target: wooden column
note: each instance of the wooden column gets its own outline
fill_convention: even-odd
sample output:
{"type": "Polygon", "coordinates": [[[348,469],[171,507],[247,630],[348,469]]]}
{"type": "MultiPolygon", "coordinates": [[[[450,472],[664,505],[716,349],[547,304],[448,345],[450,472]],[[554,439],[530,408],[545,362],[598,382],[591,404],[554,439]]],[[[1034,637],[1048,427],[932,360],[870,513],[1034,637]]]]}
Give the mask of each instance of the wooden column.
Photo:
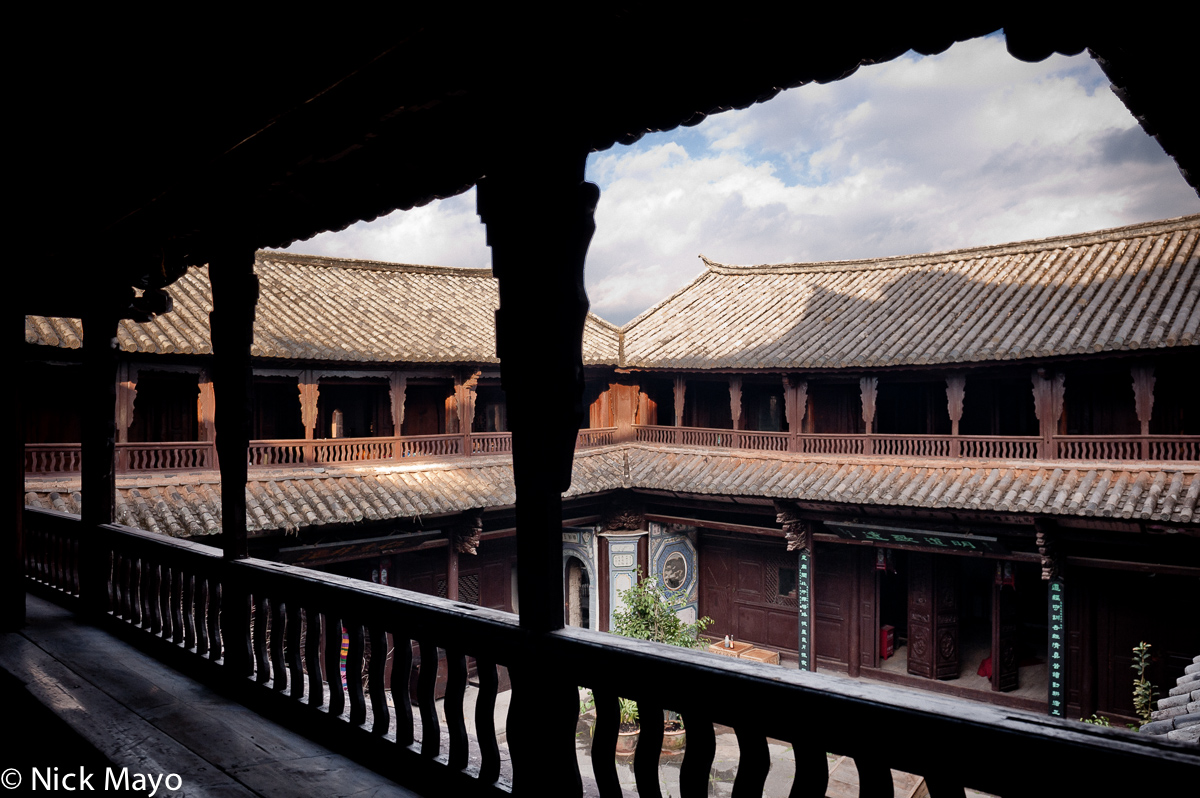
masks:
{"type": "MultiPolygon", "coordinates": [[[[7,425],[9,445],[10,479],[14,479],[16,488],[10,499],[15,516],[9,524],[0,529],[0,631],[16,631],[26,623],[23,531],[25,480],[24,451],[25,438],[24,423],[24,390],[15,390],[13,398],[13,409],[16,421],[7,425]]],[[[25,317],[13,308],[5,315],[9,319],[11,340],[16,343],[18,328],[23,337],[25,317]]]]}
{"type": "Polygon", "coordinates": [[[807,404],[807,381],[785,375],[783,379],[784,391],[785,415],[788,424],[789,436],[788,447],[789,451],[800,451],[798,435],[803,431],[803,422],[806,414],[807,404]]]}
{"type": "Polygon", "coordinates": [[[872,426],[875,414],[878,379],[874,377],[861,377],[860,382],[860,388],[862,407],[862,417],[864,421],[866,438],[864,442],[864,454],[873,454],[872,426]]]}
{"type": "MultiPolygon", "coordinates": [[[[404,421],[407,379],[407,375],[397,371],[390,374],[389,387],[390,408],[393,422],[393,435],[398,439],[402,434],[402,426],[404,421]]],[[[402,455],[402,448],[398,441],[393,450],[393,459],[400,460],[402,455]]]]}
{"type": "MultiPolygon", "coordinates": [[[[133,419],[137,392],[137,383],[138,373],[136,368],[126,363],[119,363],[118,368],[116,395],[116,421],[117,443],[128,443],[128,431],[133,419]]],[[[129,470],[129,459],[127,450],[118,450],[116,456],[116,469],[119,474],[129,470]]]]}
{"type": "MultiPolygon", "coordinates": [[[[497,149],[498,156],[478,184],[478,210],[486,226],[500,301],[496,316],[497,348],[512,437],[516,509],[520,626],[533,635],[563,628],[563,608],[561,494],[570,487],[576,437],[585,416],[582,341],[588,304],[583,282],[583,262],[595,227],[593,217],[600,191],[583,179],[588,146],[545,137],[527,137],[497,149]]],[[[582,785],[574,748],[574,730],[578,715],[578,689],[557,664],[535,656],[536,645],[509,669],[514,684],[508,736],[514,771],[513,792],[581,796],[582,785]]],[[[558,120],[557,131],[571,130],[558,120]]]]}
{"type": "Polygon", "coordinates": [[[1061,373],[1050,375],[1043,369],[1039,369],[1032,374],[1035,413],[1039,421],[1041,438],[1040,455],[1041,459],[1052,459],[1058,456],[1055,448],[1054,435],[1057,434],[1059,421],[1062,415],[1065,392],[1065,375],[1061,373]]]}
{"type": "Polygon", "coordinates": [[[458,431],[463,435],[462,452],[468,455],[472,453],[472,447],[471,436],[477,391],[477,386],[480,376],[480,372],[476,371],[469,374],[457,376],[455,380],[455,406],[458,422],[458,431]]]}
{"type": "MultiPolygon", "coordinates": [[[[246,505],[245,496],[248,471],[247,453],[252,421],[251,388],[252,381],[251,352],[256,305],[259,294],[259,282],[254,272],[255,254],[251,246],[231,246],[215,251],[209,259],[209,273],[213,296],[213,309],[209,316],[212,333],[214,389],[222,399],[215,409],[216,448],[219,454],[221,486],[222,538],[225,559],[234,560],[247,557],[246,505]]],[[[250,615],[250,586],[239,584],[231,577],[223,586],[221,622],[226,649],[225,656],[230,675],[235,679],[252,674],[249,627],[250,615]]]]}
{"type": "MultiPolygon", "coordinates": [[[[684,376],[674,376],[673,390],[675,427],[678,428],[683,426],[684,407],[686,388],[686,382],[684,376]]],[[[680,437],[678,429],[675,430],[673,443],[680,444],[680,437]]]]}
{"type": "MultiPolygon", "coordinates": [[[[741,429],[742,403],[742,376],[732,376],[729,381],[730,403],[732,422],[732,427],[735,431],[741,429]]],[[[734,446],[737,447],[739,440],[738,436],[734,435],[734,446]]]]}
{"type": "Polygon", "coordinates": [[[946,390],[948,411],[952,426],[951,433],[953,437],[951,444],[950,457],[957,457],[961,455],[961,443],[958,439],[960,432],[960,421],[962,416],[965,391],[965,375],[952,375],[947,378],[947,386],[946,390]]]}
{"type": "MultiPolygon", "coordinates": [[[[215,441],[215,394],[210,371],[208,368],[201,370],[198,380],[199,393],[197,402],[198,422],[199,432],[202,440],[212,443],[215,441]]],[[[218,464],[214,447],[211,451],[212,461],[205,463],[205,468],[216,468],[218,464]]]]}
{"type": "MultiPolygon", "coordinates": [[[[306,442],[315,440],[315,428],[318,416],[319,386],[319,381],[312,370],[304,370],[298,381],[299,400],[301,408],[301,418],[304,429],[306,442]]],[[[303,453],[305,464],[315,464],[315,447],[310,443],[304,446],[303,453]]]]}
{"type": "MultiPolygon", "coordinates": [[[[83,524],[89,528],[113,522],[115,511],[116,473],[115,458],[117,432],[116,405],[119,347],[117,340],[118,316],[108,309],[115,303],[99,302],[97,312],[83,316],[84,336],[84,384],[81,393],[88,398],[84,405],[81,436],[81,493],[85,497],[81,512],[83,524]]],[[[97,612],[104,612],[108,606],[107,588],[111,562],[111,552],[96,545],[91,536],[85,534],[80,547],[81,595],[84,607],[97,612]]]]}
{"type": "Polygon", "coordinates": [[[812,524],[801,517],[799,508],[794,502],[776,501],[774,506],[777,514],[776,521],[783,527],[788,552],[797,552],[798,652],[800,670],[815,671],[815,659],[813,655],[813,627],[812,604],[813,549],[812,524]]]}
{"type": "Polygon", "coordinates": [[[1140,444],[1140,460],[1150,460],[1149,442],[1146,438],[1150,433],[1150,425],[1154,400],[1154,385],[1156,380],[1152,366],[1141,365],[1132,367],[1133,388],[1134,392],[1136,413],[1140,424],[1140,433],[1143,438],[1140,444]]]}

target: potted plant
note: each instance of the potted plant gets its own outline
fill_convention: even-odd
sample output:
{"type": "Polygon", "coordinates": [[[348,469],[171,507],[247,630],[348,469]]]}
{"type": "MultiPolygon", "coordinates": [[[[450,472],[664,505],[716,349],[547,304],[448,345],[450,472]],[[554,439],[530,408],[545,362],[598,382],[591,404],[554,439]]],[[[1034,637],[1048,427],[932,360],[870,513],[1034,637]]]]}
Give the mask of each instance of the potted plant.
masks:
{"type": "MultiPolygon", "coordinates": [[[[687,648],[696,648],[704,645],[699,634],[713,622],[706,616],[687,624],[676,614],[686,603],[684,597],[671,595],[656,580],[644,579],[639,568],[634,586],[618,593],[623,606],[613,614],[615,633],[623,636],[687,648]]],[[[686,742],[682,720],[671,712],[664,721],[663,749],[669,751],[681,750],[686,742]]],[[[628,723],[637,724],[639,720],[636,702],[620,698],[622,731],[628,723]]]]}

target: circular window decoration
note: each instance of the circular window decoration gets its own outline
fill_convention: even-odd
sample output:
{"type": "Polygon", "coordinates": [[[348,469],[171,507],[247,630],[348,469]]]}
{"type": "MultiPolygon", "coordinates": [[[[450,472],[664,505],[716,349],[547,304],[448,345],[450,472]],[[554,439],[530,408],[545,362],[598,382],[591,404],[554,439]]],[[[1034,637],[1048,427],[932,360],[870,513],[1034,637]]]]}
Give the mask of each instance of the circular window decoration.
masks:
{"type": "Polygon", "coordinates": [[[684,556],[679,552],[672,552],[666,559],[663,566],[663,582],[669,590],[679,590],[684,584],[687,577],[687,562],[684,556]]]}

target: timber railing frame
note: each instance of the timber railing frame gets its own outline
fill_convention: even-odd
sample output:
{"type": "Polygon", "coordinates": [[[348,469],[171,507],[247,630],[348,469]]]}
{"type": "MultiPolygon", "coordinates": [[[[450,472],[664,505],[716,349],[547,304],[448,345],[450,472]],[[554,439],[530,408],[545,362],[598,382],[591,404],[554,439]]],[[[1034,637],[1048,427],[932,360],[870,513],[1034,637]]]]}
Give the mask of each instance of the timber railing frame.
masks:
{"type": "MultiPolygon", "coordinates": [[[[274,439],[249,441],[247,462],[251,468],[270,468],[314,466],[345,463],[369,464],[463,456],[464,448],[471,456],[512,453],[511,432],[475,432],[465,436],[459,433],[415,436],[318,439],[274,439]]],[[[117,443],[117,473],[212,470],[217,467],[215,448],[211,442],[171,442],[167,443],[117,443]]],[[[39,443],[25,445],[25,473],[41,475],[79,474],[81,465],[81,443],[39,443]]],[[[580,430],[577,440],[577,448],[588,448],[615,443],[617,427],[580,430]]]]}
{"type": "Polygon", "coordinates": [[[1054,436],[1048,447],[1041,436],[998,436],[887,434],[828,434],[773,432],[652,425],[634,425],[634,441],[655,444],[835,455],[861,455],[944,459],[1067,460],[1177,462],[1200,461],[1200,436],[1188,435],[1054,436]]]}
{"type": "MultiPolygon", "coordinates": [[[[1186,784],[1198,776],[1200,757],[1193,745],[825,675],[768,666],[574,628],[539,634],[522,628],[514,615],[301,568],[253,559],[227,560],[214,548],[115,525],[86,529],[79,517],[27,507],[24,517],[26,576],[31,585],[115,628],[157,657],[190,663],[198,678],[214,680],[253,707],[424,794],[522,795],[522,773],[543,767],[547,756],[567,757],[557,765],[573,768],[579,685],[593,689],[597,710],[591,757],[600,796],[621,795],[615,764],[619,696],[638,700],[641,718],[657,717],[665,708],[679,712],[687,723],[688,743],[680,771],[681,796],[707,796],[717,723],[733,727],[740,749],[733,795],[760,795],[769,768],[768,738],[791,742],[797,764],[792,796],[824,796],[827,785],[827,751],[854,757],[864,797],[892,796],[891,769],[923,775],[934,797],[962,796],[964,786],[1002,796],[1112,794],[1150,778],[1164,784],[1186,784]],[[514,684],[508,734],[515,781],[505,780],[493,719],[500,665],[508,666],[514,684]],[[463,698],[467,684],[467,657],[474,657],[480,685],[473,742],[466,732],[463,698]],[[337,665],[330,680],[322,663],[338,662],[342,634],[311,635],[314,624],[347,632],[347,673],[364,674],[343,687],[337,665]],[[439,724],[435,703],[439,648],[446,653],[445,731],[439,724]],[[240,615],[245,638],[228,640],[220,623],[240,615]],[[416,709],[407,690],[416,666],[416,709]],[[367,655],[393,647],[393,659],[367,655]],[[413,645],[420,653],[420,665],[413,666],[413,645]]],[[[662,726],[644,723],[633,765],[639,796],[658,796],[662,726]]]]}

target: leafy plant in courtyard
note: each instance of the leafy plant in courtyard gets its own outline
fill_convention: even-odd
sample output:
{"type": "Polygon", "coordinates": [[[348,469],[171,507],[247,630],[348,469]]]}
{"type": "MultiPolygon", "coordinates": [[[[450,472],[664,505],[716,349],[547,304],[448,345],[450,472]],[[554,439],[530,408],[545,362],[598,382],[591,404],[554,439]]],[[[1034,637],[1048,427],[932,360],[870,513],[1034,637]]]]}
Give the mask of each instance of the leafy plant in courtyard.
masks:
{"type": "Polygon", "coordinates": [[[1094,713],[1091,718],[1080,718],[1082,722],[1103,727],[1112,727],[1111,720],[1106,716],[1099,716],[1094,713]]]}
{"type": "Polygon", "coordinates": [[[704,617],[687,624],[676,614],[687,603],[683,597],[671,597],[655,580],[643,579],[640,568],[637,573],[637,580],[633,586],[618,593],[623,606],[614,613],[614,632],[623,636],[688,648],[695,648],[704,645],[699,635],[713,622],[710,617],[704,617]]]}
{"type": "Polygon", "coordinates": [[[1148,650],[1152,645],[1143,641],[1132,649],[1134,655],[1132,667],[1136,674],[1133,689],[1133,700],[1135,711],[1143,724],[1150,722],[1154,699],[1157,694],[1153,684],[1145,676],[1145,671],[1151,660],[1148,650]]]}
{"type": "MultiPolygon", "coordinates": [[[[634,585],[618,594],[623,606],[613,614],[614,633],[627,637],[693,649],[704,645],[699,634],[713,622],[710,617],[704,617],[687,624],[677,614],[687,603],[683,597],[671,597],[656,580],[644,579],[639,568],[634,585]]],[[[627,728],[638,724],[639,720],[637,702],[622,698],[620,702],[621,724],[627,728]]],[[[683,726],[676,718],[670,722],[683,726]]]]}

